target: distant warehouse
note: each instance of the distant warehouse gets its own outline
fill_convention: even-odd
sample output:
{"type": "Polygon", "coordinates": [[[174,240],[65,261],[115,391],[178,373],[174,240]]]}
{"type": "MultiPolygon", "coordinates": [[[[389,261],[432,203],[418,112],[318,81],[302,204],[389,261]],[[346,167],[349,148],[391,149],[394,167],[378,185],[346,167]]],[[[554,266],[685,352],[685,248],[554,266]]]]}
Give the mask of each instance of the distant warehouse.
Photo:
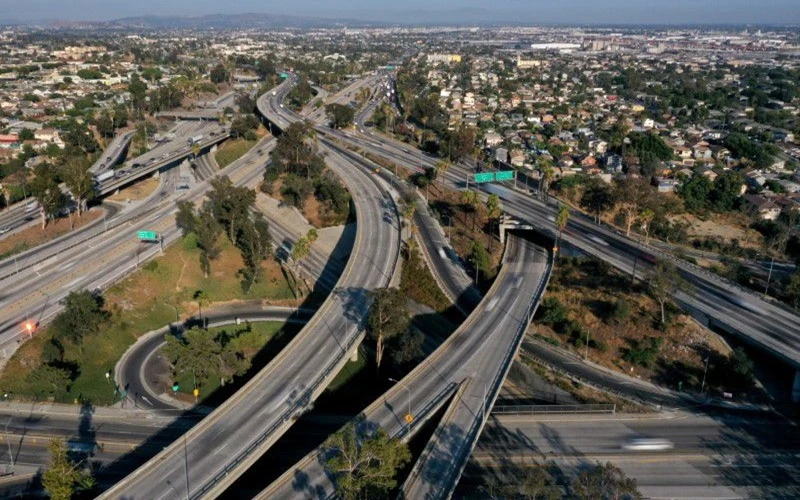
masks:
{"type": "Polygon", "coordinates": [[[427,54],[427,63],[456,63],[461,61],[461,55],[455,54],[427,54]]]}

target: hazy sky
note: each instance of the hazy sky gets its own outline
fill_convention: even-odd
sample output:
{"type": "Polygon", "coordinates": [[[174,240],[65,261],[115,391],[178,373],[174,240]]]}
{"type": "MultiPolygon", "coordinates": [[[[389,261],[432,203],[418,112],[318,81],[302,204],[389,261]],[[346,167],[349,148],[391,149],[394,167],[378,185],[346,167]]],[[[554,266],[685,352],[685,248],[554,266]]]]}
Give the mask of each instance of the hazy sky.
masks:
{"type": "Polygon", "coordinates": [[[103,20],[142,15],[199,15],[221,13],[245,13],[252,12],[404,22],[506,22],[510,21],[528,23],[662,23],[676,24],[763,23],[800,24],[800,0],[323,0],[234,0],[227,2],[216,0],[0,0],[0,21],[53,19],[76,20],[103,20]]]}

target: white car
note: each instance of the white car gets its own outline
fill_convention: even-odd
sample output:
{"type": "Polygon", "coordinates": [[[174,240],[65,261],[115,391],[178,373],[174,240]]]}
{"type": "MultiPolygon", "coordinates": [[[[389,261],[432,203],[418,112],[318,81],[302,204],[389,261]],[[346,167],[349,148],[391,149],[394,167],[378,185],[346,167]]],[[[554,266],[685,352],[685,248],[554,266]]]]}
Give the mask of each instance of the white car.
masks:
{"type": "Polygon", "coordinates": [[[4,234],[10,230],[10,228],[8,227],[3,227],[1,228],[0,229],[0,234],[4,234]]]}
{"type": "Polygon", "coordinates": [[[633,438],[623,444],[622,448],[628,451],[664,451],[673,449],[674,445],[668,440],[660,438],[640,438],[633,438]]]}

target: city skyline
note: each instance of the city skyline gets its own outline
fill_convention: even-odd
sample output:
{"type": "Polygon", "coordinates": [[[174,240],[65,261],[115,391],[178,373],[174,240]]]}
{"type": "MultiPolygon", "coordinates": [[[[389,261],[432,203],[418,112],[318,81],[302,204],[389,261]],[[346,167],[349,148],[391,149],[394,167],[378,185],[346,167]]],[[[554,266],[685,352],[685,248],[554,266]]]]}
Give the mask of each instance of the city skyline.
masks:
{"type": "Polygon", "coordinates": [[[33,0],[22,3],[3,1],[7,22],[68,21],[108,21],[127,17],[148,16],[178,16],[187,17],[220,14],[234,14],[253,13],[295,16],[313,18],[346,19],[372,22],[412,24],[491,24],[503,23],[526,24],[653,24],[693,25],[716,24],[773,24],[788,25],[800,23],[800,9],[792,0],[771,0],[764,2],[748,2],[743,0],[694,2],[687,0],[679,0],[654,4],[637,0],[608,0],[601,2],[585,0],[569,0],[555,4],[538,1],[501,0],[488,6],[485,2],[477,0],[457,0],[453,2],[411,0],[400,7],[391,3],[362,0],[342,1],[299,0],[288,5],[276,2],[239,1],[222,9],[218,3],[207,0],[178,0],[168,3],[146,0],[134,4],[96,0],[78,0],[65,4],[51,0],[33,0]]]}

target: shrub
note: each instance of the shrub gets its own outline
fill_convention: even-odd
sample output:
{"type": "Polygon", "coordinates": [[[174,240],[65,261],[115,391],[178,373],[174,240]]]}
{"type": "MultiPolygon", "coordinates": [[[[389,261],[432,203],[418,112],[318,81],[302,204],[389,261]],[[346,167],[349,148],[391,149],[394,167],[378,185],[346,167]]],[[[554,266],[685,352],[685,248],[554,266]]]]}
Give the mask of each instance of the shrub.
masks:
{"type": "Polygon", "coordinates": [[[631,316],[632,310],[630,306],[626,300],[622,299],[618,299],[613,305],[608,315],[608,319],[613,321],[618,324],[623,324],[631,316]]]}
{"type": "Polygon", "coordinates": [[[555,326],[564,323],[567,319],[567,310],[555,297],[548,297],[543,300],[537,311],[538,321],[546,325],[555,326]]]}
{"type": "Polygon", "coordinates": [[[648,343],[640,342],[636,341],[632,343],[631,347],[623,350],[623,359],[631,364],[648,368],[652,366],[663,342],[663,338],[650,338],[648,343]]]}

